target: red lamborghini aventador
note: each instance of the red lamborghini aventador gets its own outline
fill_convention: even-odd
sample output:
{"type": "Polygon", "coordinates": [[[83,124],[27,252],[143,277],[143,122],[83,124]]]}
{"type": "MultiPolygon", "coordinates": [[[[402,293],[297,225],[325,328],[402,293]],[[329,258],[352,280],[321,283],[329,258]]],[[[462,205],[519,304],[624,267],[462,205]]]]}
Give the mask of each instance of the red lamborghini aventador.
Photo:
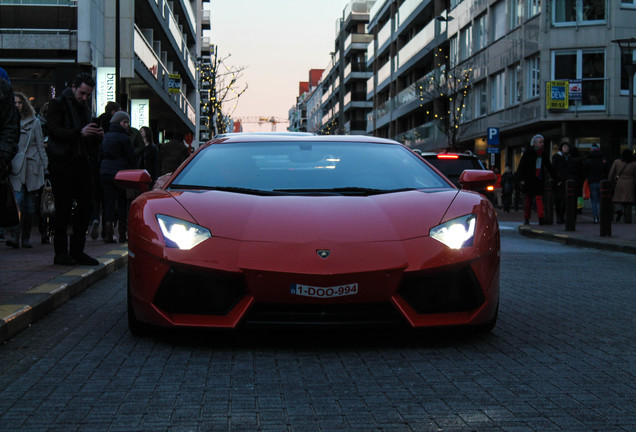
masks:
{"type": "MultiPolygon", "coordinates": [[[[143,193],[132,203],[129,214],[128,319],[131,333],[141,335],[156,327],[186,327],[231,328],[248,324],[321,324],[348,325],[401,323],[409,327],[464,326],[489,331],[496,324],[499,296],[500,236],[495,210],[487,199],[473,191],[494,180],[492,171],[466,170],[460,179],[461,191],[424,160],[397,141],[362,136],[266,135],[239,134],[217,138],[205,144],[155,189],[143,193]]],[[[128,170],[117,173],[118,185],[148,191],[151,179],[145,170],[128,170]]]]}

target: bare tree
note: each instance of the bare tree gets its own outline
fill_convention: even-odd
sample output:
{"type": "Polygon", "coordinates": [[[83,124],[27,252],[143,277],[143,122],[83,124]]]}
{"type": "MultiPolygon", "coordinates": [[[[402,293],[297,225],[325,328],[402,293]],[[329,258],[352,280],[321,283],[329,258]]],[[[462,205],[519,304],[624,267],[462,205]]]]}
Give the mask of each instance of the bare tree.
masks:
{"type": "Polygon", "coordinates": [[[437,61],[437,68],[429,74],[425,83],[419,87],[420,99],[423,104],[432,100],[433,112],[427,111],[427,115],[432,115],[438,128],[446,136],[447,148],[462,150],[458,142],[462,132],[462,124],[473,74],[472,67],[466,63],[459,65],[452,65],[441,49],[434,54],[437,61]]]}
{"type": "Polygon", "coordinates": [[[204,111],[208,117],[208,123],[215,135],[228,132],[228,128],[230,123],[230,119],[237,107],[240,96],[246,91],[248,87],[247,83],[243,86],[240,82],[244,72],[247,67],[243,66],[237,67],[228,65],[228,60],[231,54],[224,57],[219,57],[217,47],[212,47],[214,48],[210,63],[203,63],[200,70],[201,74],[202,88],[209,88],[210,92],[210,98],[208,103],[204,107],[204,111]]]}

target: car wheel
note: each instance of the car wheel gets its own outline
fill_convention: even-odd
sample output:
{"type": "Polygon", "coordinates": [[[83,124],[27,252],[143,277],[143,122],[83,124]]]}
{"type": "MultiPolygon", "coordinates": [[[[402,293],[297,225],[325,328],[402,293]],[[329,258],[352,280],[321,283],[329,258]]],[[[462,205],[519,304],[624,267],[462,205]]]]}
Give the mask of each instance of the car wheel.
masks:
{"type": "Polygon", "coordinates": [[[138,337],[142,337],[150,335],[153,331],[153,326],[143,322],[139,321],[135,315],[134,309],[132,303],[132,297],[130,287],[130,283],[128,279],[127,294],[127,317],[129,330],[133,335],[138,337]]]}
{"type": "Polygon", "coordinates": [[[492,318],[488,321],[475,327],[475,330],[479,333],[486,333],[492,331],[496,325],[496,324],[498,317],[499,302],[498,301],[497,306],[495,312],[492,318]]]}

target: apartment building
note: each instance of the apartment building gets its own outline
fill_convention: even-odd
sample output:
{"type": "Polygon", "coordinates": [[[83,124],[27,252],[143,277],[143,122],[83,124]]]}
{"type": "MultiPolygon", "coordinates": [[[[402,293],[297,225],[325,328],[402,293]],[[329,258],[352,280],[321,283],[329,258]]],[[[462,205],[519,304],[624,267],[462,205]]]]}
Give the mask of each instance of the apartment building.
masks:
{"type": "Polygon", "coordinates": [[[366,49],[373,37],[366,32],[370,9],[376,0],[350,0],[345,6],[341,16],[336,21],[335,29],[334,50],[329,53],[330,58],[322,73],[322,78],[312,93],[298,100],[295,107],[290,110],[290,125],[299,111],[307,113],[307,131],[322,134],[366,134],[366,116],[373,103],[366,98],[366,82],[372,75],[366,64],[366,49]]]}
{"type": "Polygon", "coordinates": [[[469,70],[470,77],[465,99],[461,105],[455,144],[459,149],[475,151],[489,166],[517,166],[522,150],[536,133],[544,134],[552,152],[556,150],[560,142],[567,141],[585,153],[593,143],[599,144],[606,155],[614,158],[627,146],[628,88],[627,58],[623,58],[616,40],[635,37],[636,1],[584,0],[454,0],[448,1],[386,0],[377,2],[371,12],[369,28],[375,38],[369,49],[368,62],[373,65],[374,76],[367,87],[369,99],[375,103],[366,128],[370,134],[397,139],[412,147],[424,150],[440,150],[449,147],[448,135],[439,119],[460,96],[459,92],[436,97],[424,95],[428,78],[440,76],[439,60],[442,56],[445,73],[460,74],[469,70]],[[489,140],[488,130],[498,140],[489,140]]]}
{"type": "Polygon", "coordinates": [[[36,109],[61,92],[78,72],[89,72],[96,78],[97,86],[92,102],[94,115],[101,114],[107,101],[118,100],[124,109],[130,112],[133,126],[150,126],[155,132],[158,141],[175,132],[198,136],[198,106],[199,102],[197,64],[201,55],[201,31],[210,27],[209,10],[204,21],[203,0],[0,0],[0,64],[8,71],[15,89],[30,96],[36,109]]]}

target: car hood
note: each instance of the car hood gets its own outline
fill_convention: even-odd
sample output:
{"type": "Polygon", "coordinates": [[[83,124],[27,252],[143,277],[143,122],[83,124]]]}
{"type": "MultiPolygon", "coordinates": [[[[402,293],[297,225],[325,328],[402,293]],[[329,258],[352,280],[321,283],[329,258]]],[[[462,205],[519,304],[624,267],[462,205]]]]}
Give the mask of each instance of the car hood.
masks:
{"type": "Polygon", "coordinates": [[[445,189],[434,191],[413,191],[365,196],[263,196],[215,191],[183,191],[170,193],[193,218],[200,225],[210,229],[213,236],[248,241],[301,243],[322,240],[332,240],[342,242],[364,241],[369,242],[402,240],[428,235],[430,228],[439,224],[453,201],[460,191],[445,189]]]}

